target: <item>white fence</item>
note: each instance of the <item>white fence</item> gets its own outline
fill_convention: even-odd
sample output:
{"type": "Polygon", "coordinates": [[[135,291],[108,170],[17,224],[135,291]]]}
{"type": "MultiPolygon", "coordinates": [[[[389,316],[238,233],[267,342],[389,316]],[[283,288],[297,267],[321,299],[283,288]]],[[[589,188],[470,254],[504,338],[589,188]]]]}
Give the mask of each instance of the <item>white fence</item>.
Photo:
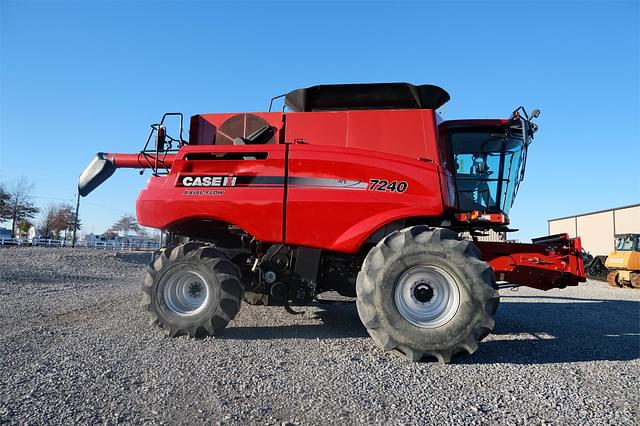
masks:
{"type": "Polygon", "coordinates": [[[76,244],[76,246],[99,249],[110,250],[127,250],[131,251],[136,250],[156,250],[160,248],[160,243],[155,241],[135,242],[102,241],[88,242],[83,241],[76,244]]]}
{"type": "Polygon", "coordinates": [[[31,242],[25,239],[9,238],[0,239],[0,246],[43,246],[58,247],[69,246],[72,244],[70,242],[62,240],[50,239],[33,239],[31,242]]]}
{"type": "MultiPolygon", "coordinates": [[[[152,241],[136,242],[101,241],[89,242],[81,241],[76,243],[76,247],[81,247],[106,250],[126,250],[130,251],[139,250],[155,250],[160,248],[160,243],[152,241]]],[[[4,239],[0,239],[0,246],[35,246],[58,247],[71,247],[71,241],[51,239],[43,239],[45,238],[33,239],[30,243],[29,240],[12,238],[4,239]]]]}

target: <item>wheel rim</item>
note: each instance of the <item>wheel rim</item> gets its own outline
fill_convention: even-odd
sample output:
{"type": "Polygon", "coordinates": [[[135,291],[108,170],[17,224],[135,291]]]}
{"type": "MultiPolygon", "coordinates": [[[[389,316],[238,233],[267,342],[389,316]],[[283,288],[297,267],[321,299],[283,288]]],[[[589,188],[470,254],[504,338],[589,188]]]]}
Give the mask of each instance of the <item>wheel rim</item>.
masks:
{"type": "Polygon", "coordinates": [[[395,304],[401,316],[410,323],[420,328],[435,328],[444,325],[454,317],[460,305],[460,294],[458,286],[454,278],[442,268],[430,265],[420,265],[407,270],[398,280],[395,289],[395,304]]]}
{"type": "Polygon", "coordinates": [[[163,295],[166,306],[175,314],[185,316],[196,314],[203,309],[209,298],[209,291],[204,278],[200,273],[193,271],[181,271],[168,279],[164,287],[163,295]]]}

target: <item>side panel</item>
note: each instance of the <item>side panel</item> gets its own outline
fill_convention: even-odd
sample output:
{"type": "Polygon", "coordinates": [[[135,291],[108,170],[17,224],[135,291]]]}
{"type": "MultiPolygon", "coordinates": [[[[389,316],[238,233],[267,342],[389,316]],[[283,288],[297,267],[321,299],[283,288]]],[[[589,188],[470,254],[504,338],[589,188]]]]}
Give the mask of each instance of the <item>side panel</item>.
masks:
{"type": "Polygon", "coordinates": [[[614,251],[606,258],[605,266],[610,269],[640,271],[640,252],[634,251],[614,251]]]}
{"type": "Polygon", "coordinates": [[[285,144],[240,146],[220,145],[182,147],[174,162],[169,176],[151,177],[146,187],[140,194],[137,201],[137,217],[142,225],[162,229],[166,229],[179,222],[189,219],[207,219],[221,221],[241,227],[258,239],[269,242],[282,242],[283,230],[282,225],[283,215],[285,144]],[[240,159],[214,159],[216,155],[220,156],[230,152],[240,159]],[[247,152],[245,157],[237,153],[247,152]]]}
{"type": "Polygon", "coordinates": [[[436,141],[436,128],[434,112],[430,110],[364,110],[362,111],[347,111],[300,113],[287,113],[285,137],[287,142],[297,142],[302,141],[306,144],[356,148],[364,149],[401,156],[417,160],[427,159],[440,164],[436,141]]]}
{"type": "Polygon", "coordinates": [[[403,157],[356,149],[304,144],[292,144],[289,151],[288,187],[286,217],[286,243],[293,245],[302,245],[349,253],[357,252],[368,236],[387,223],[410,217],[439,217],[443,210],[438,175],[438,167],[432,163],[403,157]]]}

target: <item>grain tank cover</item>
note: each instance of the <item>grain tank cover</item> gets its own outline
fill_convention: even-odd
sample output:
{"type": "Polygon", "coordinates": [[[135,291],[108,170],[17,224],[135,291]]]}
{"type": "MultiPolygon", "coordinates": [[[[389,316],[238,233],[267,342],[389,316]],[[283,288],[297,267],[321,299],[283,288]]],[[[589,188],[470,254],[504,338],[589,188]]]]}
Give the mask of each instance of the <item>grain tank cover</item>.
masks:
{"type": "Polygon", "coordinates": [[[437,109],[450,100],[449,94],[442,88],[432,85],[415,85],[407,83],[375,83],[371,84],[348,84],[320,85],[294,90],[288,93],[285,98],[286,105],[292,110],[296,112],[327,111],[369,109],[437,109]]]}

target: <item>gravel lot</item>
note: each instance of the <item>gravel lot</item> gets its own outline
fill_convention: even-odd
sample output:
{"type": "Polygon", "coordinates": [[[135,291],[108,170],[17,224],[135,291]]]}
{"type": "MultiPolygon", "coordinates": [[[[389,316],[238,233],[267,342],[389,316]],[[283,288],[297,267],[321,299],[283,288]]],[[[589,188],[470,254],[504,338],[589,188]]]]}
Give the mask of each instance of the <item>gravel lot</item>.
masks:
{"type": "Polygon", "coordinates": [[[139,311],[139,284],[144,268],[132,258],[118,259],[111,253],[83,250],[36,248],[0,248],[0,423],[111,423],[332,424],[602,424],[637,425],[640,388],[640,290],[609,288],[605,283],[591,282],[578,288],[545,292],[523,289],[516,292],[504,289],[494,334],[488,337],[473,356],[460,358],[452,366],[432,363],[415,364],[377,350],[360,323],[354,305],[306,306],[304,316],[291,316],[281,308],[243,305],[238,318],[229,325],[224,337],[203,339],[167,338],[147,324],[146,313],[139,311]]]}

